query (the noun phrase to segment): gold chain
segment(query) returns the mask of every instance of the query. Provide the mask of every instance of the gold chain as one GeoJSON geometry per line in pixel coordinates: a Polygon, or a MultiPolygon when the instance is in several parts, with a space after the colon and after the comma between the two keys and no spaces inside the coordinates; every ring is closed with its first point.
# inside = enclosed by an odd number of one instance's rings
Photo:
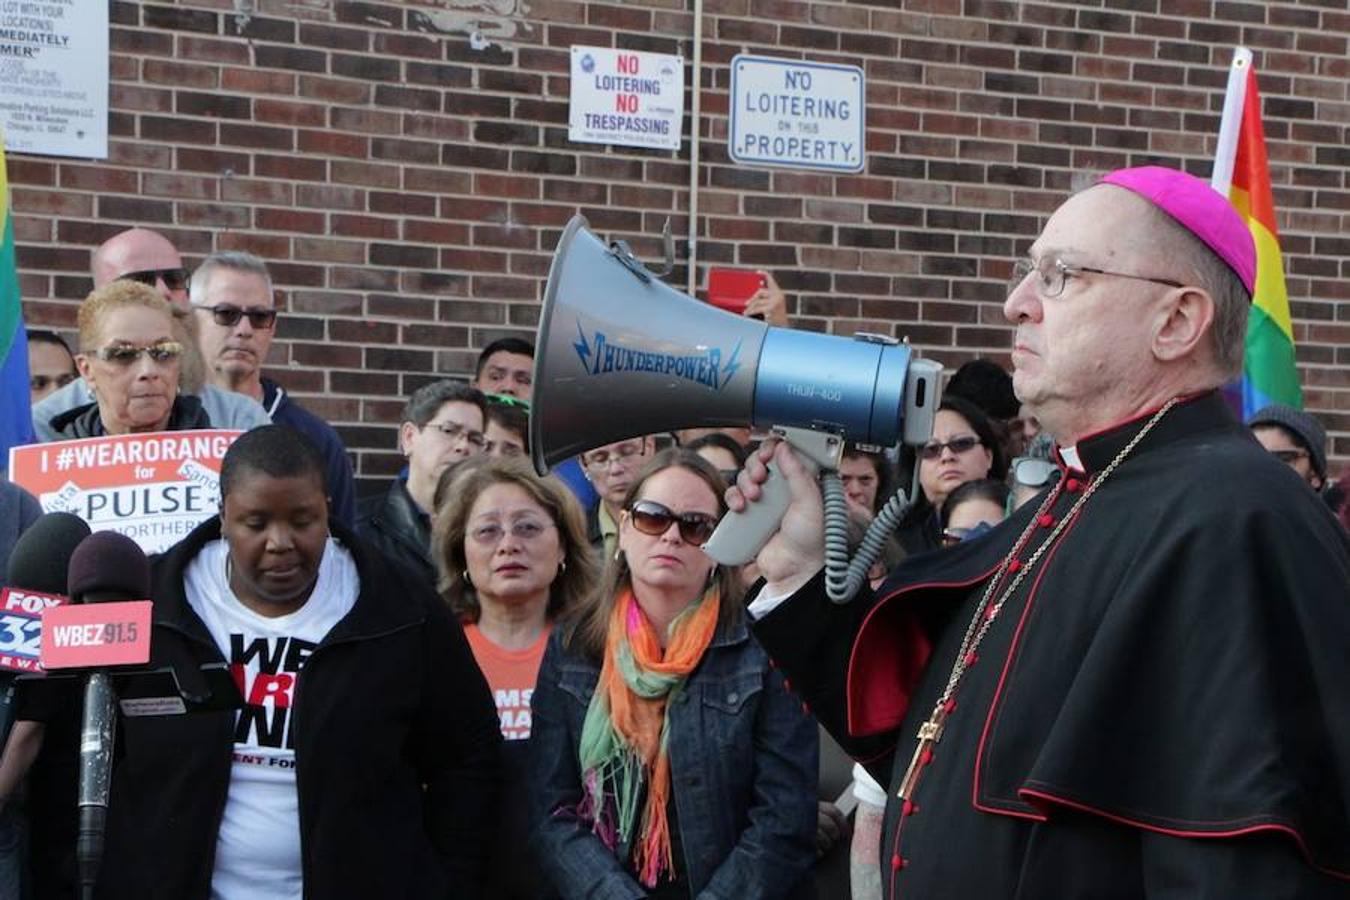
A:
{"type": "Polygon", "coordinates": [[[1095,479],[1090,480],[1083,493],[1027,562],[1018,569],[1011,583],[991,608],[990,603],[996,587],[1004,576],[1019,550],[1039,524],[1040,519],[1059,494],[1057,490],[1050,493],[993,576],[967,629],[945,688],[936,706],[944,707],[952,697],[968,666],[967,660],[976,651],[1004,605],[1025,579],[1028,574],[1086,502],[1171,408],[1179,402],[1177,398],[1172,398],[1158,411],[1095,479]]]}

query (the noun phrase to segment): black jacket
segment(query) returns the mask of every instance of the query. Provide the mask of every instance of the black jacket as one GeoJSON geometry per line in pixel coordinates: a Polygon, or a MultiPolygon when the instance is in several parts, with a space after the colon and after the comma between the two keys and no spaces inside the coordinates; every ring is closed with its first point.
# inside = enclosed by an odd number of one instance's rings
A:
{"type": "Polygon", "coordinates": [[[325,477],[333,518],[352,528],[356,517],[356,497],[353,471],[351,461],[343,442],[330,424],[302,407],[276,381],[262,376],[260,380],[263,391],[262,405],[275,423],[287,425],[301,432],[314,444],[326,461],[325,477]]]}
{"type": "MultiPolygon", "coordinates": [[[[332,532],[354,555],[362,586],[354,607],[319,644],[301,672],[292,709],[305,897],[310,900],[479,897],[482,867],[496,824],[500,732],[494,704],[462,633],[442,604],[401,570],[382,561],[337,522],[332,532]]],[[[124,753],[115,766],[99,897],[175,900],[209,898],[213,856],[231,774],[234,712],[123,719],[124,753]]],[[[186,601],[183,576],[187,565],[205,543],[220,536],[219,519],[211,519],[153,563],[153,663],[188,658],[202,662],[223,660],[207,629],[186,601]]]]}
{"type": "Polygon", "coordinates": [[[867,589],[849,606],[828,602],[820,576],[755,624],[756,634],[824,725],[890,789],[882,846],[884,896],[1033,898],[1250,897],[1350,897],[1350,589],[1350,544],[1338,523],[1291,470],[1263,451],[1213,392],[1183,402],[1165,415],[1104,482],[1101,474],[1144,426],[1139,418],[1083,439],[1076,446],[1086,471],[1065,470],[1060,481],[984,537],[906,560],[874,597],[867,589]],[[895,796],[917,748],[916,732],[941,695],[989,579],[1008,553],[1030,570],[993,621],[956,688],[938,743],[919,756],[910,800],[895,796]],[[1091,483],[1102,485],[1077,512],[1076,504],[1091,483]]]}
{"type": "MultiPolygon", "coordinates": [[[[72,439],[105,436],[107,432],[101,419],[97,402],[70,409],[52,418],[51,427],[59,433],[61,439],[72,439]]],[[[190,395],[179,395],[173,403],[169,421],[165,429],[170,431],[207,429],[213,427],[198,397],[190,395]]]]}
{"type": "Polygon", "coordinates": [[[385,495],[364,498],[358,505],[356,532],[400,571],[414,573],[434,589],[437,581],[436,568],[430,554],[430,529],[428,517],[423,514],[407,490],[406,483],[402,478],[396,478],[385,495]]]}

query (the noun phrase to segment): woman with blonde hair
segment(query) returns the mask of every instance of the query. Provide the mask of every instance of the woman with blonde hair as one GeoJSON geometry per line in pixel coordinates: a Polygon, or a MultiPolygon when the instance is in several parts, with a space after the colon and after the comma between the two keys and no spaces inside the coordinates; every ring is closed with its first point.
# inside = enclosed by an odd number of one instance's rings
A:
{"type": "Polygon", "coordinates": [[[700,549],[725,511],[723,479],[713,466],[691,451],[675,447],[658,453],[638,477],[622,503],[616,558],[609,560],[605,583],[576,617],[555,628],[542,663],[533,702],[534,728],[529,755],[537,850],[556,891],[563,897],[682,898],[716,895],[744,900],[787,896],[815,859],[817,758],[817,727],[747,631],[735,570],[719,566],[700,549]]]}
{"type": "Polygon", "coordinates": [[[540,876],[527,850],[528,810],[525,747],[531,735],[531,697],[553,623],[595,591],[600,571],[586,536],[583,512],[569,490],[554,478],[540,478],[520,459],[478,457],[461,463],[441,477],[432,545],[442,596],[460,620],[474,657],[494,694],[503,738],[504,785],[501,824],[485,895],[500,900],[538,898],[540,876]]]}
{"type": "Polygon", "coordinates": [[[94,290],[78,310],[79,348],[75,364],[94,395],[95,402],[67,410],[49,421],[61,439],[158,431],[209,428],[211,424],[198,399],[178,392],[184,346],[178,339],[171,306],[155,289],[133,281],[119,280],[94,290]]]}

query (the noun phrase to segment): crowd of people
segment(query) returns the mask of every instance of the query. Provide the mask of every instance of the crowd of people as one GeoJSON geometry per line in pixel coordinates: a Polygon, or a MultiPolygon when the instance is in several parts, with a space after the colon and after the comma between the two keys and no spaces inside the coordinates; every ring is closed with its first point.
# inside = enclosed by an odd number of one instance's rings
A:
{"type": "MultiPolygon", "coordinates": [[[[1212,814],[1210,801],[1153,805],[1133,820],[1083,752],[1119,759],[1085,735],[1132,725],[1104,722],[1092,702],[1131,706],[1129,697],[1034,668],[1051,706],[1014,694],[1024,721],[976,740],[954,709],[996,710],[1003,680],[987,678],[981,642],[1005,603],[1025,602],[1024,625],[1041,577],[1148,593],[1173,580],[1203,594],[1207,577],[1244,597],[1248,586],[1221,559],[1157,564],[1108,552],[1158,529],[1184,548],[1191,530],[1154,521],[1179,499],[1145,479],[1212,460],[1279,494],[1277,524],[1330,555],[1317,589],[1344,575],[1345,534],[1327,532],[1317,495],[1347,524],[1346,479],[1330,475],[1325,430],[1310,413],[1271,405],[1234,433],[1208,381],[1215,266],[1250,291],[1241,255],[1127,177],[1075,195],[1051,221],[1004,307],[1018,331],[1014,376],[987,359],[964,364],[948,382],[929,441],[917,447],[845,446],[839,468],[856,539],[898,487],[914,500],[856,603],[840,607],[822,600],[819,492],[791,455],[745,426],[636,436],[592,448],[541,478],[529,464],[534,345],[509,337],[484,347],[472,378],[431,380],[407,397],[396,438],[406,466],[385,488],[358,501],[350,458],[337,432],[263,373],[279,316],[266,263],[246,252],[214,252],[189,273],[172,243],[145,228],[121,232],[96,250],[74,353],[55,332],[29,331],[34,429],[42,441],[204,427],[242,430],[221,465],[221,511],[152,563],[155,663],[228,664],[243,697],[243,709],[125,720],[120,738],[98,897],[235,898],[453,897],[516,898],[873,898],[905,896],[1152,896],[1149,877],[1163,896],[1225,896],[1237,877],[1312,891],[1248,896],[1336,896],[1345,810],[1333,801],[1312,826],[1279,804],[1224,807],[1252,814],[1251,865],[1196,860],[1170,843],[1140,850],[1140,835],[1175,834],[1181,813],[1212,814]],[[1196,260],[1169,255],[1185,283],[1090,267],[1072,254],[1104,222],[1161,229],[1159,210],[1176,221],[1196,260]],[[776,456],[794,491],[781,531],[750,566],[720,566],[700,550],[724,514],[755,500],[766,462],[776,456]],[[1118,304],[1145,297],[1154,331],[1106,333],[1111,313],[1054,331],[1060,296],[1114,277],[1118,304]],[[1118,500],[1138,521],[1075,527],[1083,504],[1119,467],[1118,500]],[[1109,353],[1082,334],[1147,346],[1103,380],[1056,353],[1109,353]],[[1107,532],[1068,556],[1084,569],[1065,574],[1056,542],[1107,532]],[[1022,769],[979,762],[987,737],[1006,758],[1032,752],[1022,769]],[[1005,821],[1062,824],[1049,838],[998,830],[1005,821]],[[956,775],[921,776],[936,755],[957,757],[956,775]],[[1060,892],[1050,888],[1056,858],[1073,859],[1060,892]],[[1261,447],[1298,477],[1285,477],[1253,455],[1261,447]],[[1160,420],[1156,450],[1129,456],[1160,420]],[[1155,874],[1119,874],[1141,853],[1155,874]],[[1087,724],[1042,723],[1051,708],[1087,724]],[[972,858],[996,846],[985,872],[972,858]]],[[[75,773],[79,699],[69,687],[39,684],[17,695],[17,722],[0,765],[0,897],[74,897],[75,773]]],[[[34,499],[0,481],[0,563],[38,512],[34,499]]],[[[1160,791],[1195,781],[1227,798],[1224,776],[1160,760],[1160,791]]],[[[786,326],[786,298],[767,272],[749,311],[786,326]]],[[[1084,656],[1132,651],[1093,643],[1094,631],[1072,616],[1062,628],[1084,656]]],[[[1311,766],[1346,749],[1339,734],[1289,751],[1311,766]]],[[[1099,615],[1128,632],[1120,603],[1099,615]]],[[[1155,627],[1185,631],[1168,611],[1155,627]]],[[[1176,674],[1157,662],[1162,691],[1176,674]]]]}

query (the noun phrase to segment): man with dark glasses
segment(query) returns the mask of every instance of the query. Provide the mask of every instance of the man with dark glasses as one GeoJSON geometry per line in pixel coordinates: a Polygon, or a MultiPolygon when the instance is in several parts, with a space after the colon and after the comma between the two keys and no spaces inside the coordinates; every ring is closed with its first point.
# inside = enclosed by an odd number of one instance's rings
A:
{"type": "MultiPolygon", "coordinates": [[[[247,430],[269,422],[266,412],[257,402],[243,395],[229,392],[207,383],[188,303],[188,275],[181,256],[175,246],[161,234],[145,228],[132,228],[114,235],[94,251],[91,258],[91,268],[95,289],[120,279],[130,279],[154,288],[175,308],[175,340],[183,346],[179,393],[197,396],[212,424],[218,428],[247,430]]],[[[60,439],[50,422],[64,412],[93,403],[93,396],[83,379],[78,379],[44,399],[32,408],[33,427],[39,440],[46,441],[60,439]]]]}
{"type": "Polygon", "coordinates": [[[355,521],[355,488],[351,463],[344,444],[331,425],[297,404],[278,383],[261,373],[275,333],[277,315],[271,278],[264,261],[249,252],[223,251],[206,256],[191,277],[189,296],[198,335],[198,343],[207,371],[207,379],[217,388],[250,398],[261,405],[273,422],[293,427],[311,440],[326,460],[326,484],[330,501],[330,516],[351,527],[355,521]]]}

